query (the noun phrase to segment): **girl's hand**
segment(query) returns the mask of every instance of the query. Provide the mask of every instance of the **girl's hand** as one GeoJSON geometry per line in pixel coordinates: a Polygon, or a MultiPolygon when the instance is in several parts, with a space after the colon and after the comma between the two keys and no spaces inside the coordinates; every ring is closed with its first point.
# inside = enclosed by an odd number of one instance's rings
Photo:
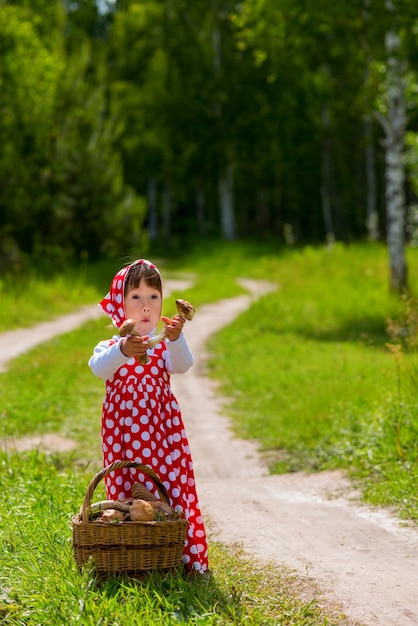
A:
{"type": "Polygon", "coordinates": [[[148,347],[147,340],[148,342],[149,337],[148,335],[142,336],[134,336],[130,335],[121,339],[120,349],[123,354],[128,357],[134,357],[139,358],[145,355],[148,347]]]}
{"type": "Polygon", "coordinates": [[[179,336],[183,328],[185,320],[181,316],[176,316],[172,319],[162,316],[161,319],[165,325],[165,331],[168,341],[175,341],[179,336]]]}

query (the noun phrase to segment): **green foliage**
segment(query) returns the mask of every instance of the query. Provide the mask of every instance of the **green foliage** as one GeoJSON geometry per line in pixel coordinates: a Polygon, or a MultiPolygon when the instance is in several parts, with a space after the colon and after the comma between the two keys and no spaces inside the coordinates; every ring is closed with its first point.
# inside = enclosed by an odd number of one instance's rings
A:
{"type": "MultiPolygon", "coordinates": [[[[104,255],[114,256],[121,252],[121,245],[126,253],[146,242],[142,227],[145,211],[144,201],[125,185],[121,157],[115,147],[121,133],[121,125],[116,111],[112,109],[103,86],[92,84],[88,79],[93,60],[87,45],[79,48],[79,56],[69,60],[58,107],[57,132],[52,148],[52,160],[49,175],[49,187],[54,190],[53,211],[48,228],[50,241],[54,246],[85,253],[94,258],[104,255]],[[68,108],[73,113],[68,116],[68,108]]],[[[45,242],[41,240],[41,253],[45,242]]]]}
{"type": "Polygon", "coordinates": [[[0,124],[0,136],[3,148],[0,158],[0,217],[0,251],[3,268],[17,267],[24,255],[31,255],[31,261],[46,258],[60,264],[77,261],[85,254],[96,258],[101,254],[116,255],[146,244],[143,226],[145,211],[144,201],[125,183],[122,160],[117,146],[123,126],[107,91],[103,61],[93,45],[86,36],[78,35],[78,46],[68,55],[65,50],[64,25],[57,2],[47,8],[47,3],[40,2],[30,8],[0,5],[0,26],[2,51],[0,63],[1,102],[3,115],[0,124]],[[47,22],[51,31],[47,37],[43,36],[47,22]]]}
{"type": "MultiPolygon", "coordinates": [[[[16,7],[9,6],[2,4],[0,14],[1,44],[1,68],[2,98],[7,107],[7,113],[2,118],[2,124],[16,125],[23,131],[23,135],[38,132],[42,137],[54,106],[58,79],[63,67],[61,59],[54,58],[52,53],[43,43],[39,37],[36,28],[29,18],[29,13],[16,7]]],[[[13,139],[17,136],[14,130],[13,139]]]]}
{"type": "Polygon", "coordinates": [[[39,188],[40,172],[44,159],[60,76],[63,69],[63,61],[48,48],[41,39],[28,11],[18,7],[8,6],[3,3],[0,7],[0,75],[1,99],[0,140],[2,147],[0,158],[0,216],[0,250],[3,262],[18,262],[19,250],[25,247],[35,227],[42,200],[39,188]]]}
{"type": "MultiPolygon", "coordinates": [[[[128,0],[113,2],[90,0],[13,0],[0,4],[0,102],[2,113],[0,124],[0,261],[3,268],[17,267],[23,256],[60,258],[62,263],[77,262],[81,255],[119,255],[147,245],[147,226],[156,223],[150,235],[153,242],[173,251],[198,237],[221,236],[220,183],[232,171],[234,222],[238,236],[261,240],[317,242],[328,236],[348,242],[364,235],[370,211],[384,223],[384,195],[373,191],[384,187],[384,160],[381,148],[382,130],[374,121],[374,108],[385,114],[387,60],[384,49],[385,32],[394,27],[401,36],[403,57],[408,63],[408,107],[411,133],[417,129],[414,80],[417,69],[416,17],[412,0],[396,0],[391,12],[383,0],[365,6],[363,1],[296,3],[285,0],[246,0],[242,3],[175,0],[171,2],[128,0]]],[[[414,187],[413,147],[409,175],[414,187]]]]}

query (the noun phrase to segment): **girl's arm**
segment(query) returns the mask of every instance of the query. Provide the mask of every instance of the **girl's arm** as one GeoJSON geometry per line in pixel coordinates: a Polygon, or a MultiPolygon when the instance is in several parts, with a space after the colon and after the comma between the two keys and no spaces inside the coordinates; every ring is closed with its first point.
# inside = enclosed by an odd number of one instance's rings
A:
{"type": "Polygon", "coordinates": [[[120,349],[121,342],[120,338],[113,338],[115,339],[100,342],[95,348],[93,354],[88,363],[94,375],[106,381],[111,378],[116,371],[123,365],[132,358],[124,355],[120,349]]]}
{"type": "Polygon", "coordinates": [[[166,361],[167,368],[170,373],[184,373],[190,369],[194,362],[194,356],[187,342],[185,335],[181,332],[177,339],[173,341],[166,340],[167,354],[167,363],[166,361]]]}

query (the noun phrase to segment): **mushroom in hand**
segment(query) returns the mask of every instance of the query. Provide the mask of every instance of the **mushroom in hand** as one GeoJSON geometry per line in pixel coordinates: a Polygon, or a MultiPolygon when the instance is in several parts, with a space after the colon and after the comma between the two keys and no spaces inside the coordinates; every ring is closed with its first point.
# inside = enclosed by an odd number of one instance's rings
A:
{"type": "MultiPolygon", "coordinates": [[[[178,312],[178,316],[185,320],[191,321],[193,318],[195,313],[195,309],[193,305],[189,302],[185,300],[181,299],[177,299],[176,304],[178,312]]],[[[156,336],[149,339],[147,343],[148,343],[149,348],[152,348],[166,338],[166,334],[164,330],[162,333],[156,336]]]]}
{"type": "MultiPolygon", "coordinates": [[[[125,337],[129,335],[136,336],[141,336],[135,329],[136,322],[132,319],[128,319],[123,322],[119,328],[119,334],[121,337],[125,337]]],[[[147,354],[143,354],[145,355],[138,357],[138,362],[143,365],[149,362],[149,358],[147,354]]]]}

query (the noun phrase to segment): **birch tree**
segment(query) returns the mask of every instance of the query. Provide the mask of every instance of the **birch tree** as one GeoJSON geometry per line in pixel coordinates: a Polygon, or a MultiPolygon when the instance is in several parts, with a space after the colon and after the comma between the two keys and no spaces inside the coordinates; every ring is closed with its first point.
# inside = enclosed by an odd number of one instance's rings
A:
{"type": "Polygon", "coordinates": [[[389,257],[390,279],[390,291],[399,292],[407,286],[407,269],[405,251],[405,171],[403,158],[405,145],[405,136],[407,124],[405,97],[405,79],[406,63],[401,54],[401,38],[394,26],[395,8],[393,0],[385,0],[385,6],[392,18],[392,23],[385,35],[385,47],[387,58],[387,69],[385,99],[381,109],[386,109],[385,114],[379,111],[377,116],[382,125],[385,135],[384,141],[385,153],[385,189],[387,232],[387,241],[389,257]]]}
{"type": "MultiPolygon", "coordinates": [[[[226,146],[226,153],[225,166],[220,169],[218,184],[221,228],[223,238],[231,241],[236,238],[234,207],[234,170],[231,157],[229,153],[230,149],[226,146]]],[[[215,11],[215,22],[213,32],[213,68],[216,81],[221,73],[222,59],[222,38],[219,23],[222,19],[225,19],[225,11],[218,7],[215,11]]],[[[214,103],[214,116],[218,123],[218,127],[222,127],[222,105],[218,98],[214,103]]]]}
{"type": "Polygon", "coordinates": [[[369,31],[370,11],[370,0],[364,0],[363,21],[364,25],[363,30],[363,36],[361,36],[362,48],[364,52],[365,68],[365,75],[364,82],[365,86],[366,110],[364,117],[363,128],[365,151],[365,163],[367,187],[366,192],[366,227],[369,240],[376,241],[379,239],[379,218],[377,210],[377,197],[376,162],[375,149],[373,131],[373,117],[371,113],[370,96],[367,87],[370,82],[370,68],[372,61],[368,32],[369,31]]]}

